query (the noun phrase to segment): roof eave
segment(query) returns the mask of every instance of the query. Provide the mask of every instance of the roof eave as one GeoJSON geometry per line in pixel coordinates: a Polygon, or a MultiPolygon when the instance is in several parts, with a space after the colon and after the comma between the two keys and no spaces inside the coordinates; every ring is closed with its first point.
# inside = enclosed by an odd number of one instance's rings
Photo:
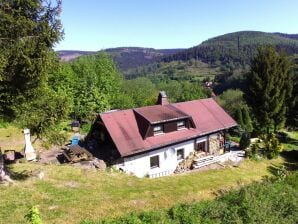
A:
{"type": "MultiPolygon", "coordinates": [[[[144,149],[137,150],[132,153],[127,153],[121,154],[121,157],[129,157],[135,155],[135,154],[144,153],[148,151],[149,151],[170,145],[180,142],[185,141],[196,138],[202,136],[210,134],[216,132],[238,126],[237,122],[236,124],[229,126],[218,129],[213,130],[208,132],[203,132],[197,135],[193,135],[193,136],[186,137],[182,139],[172,141],[165,144],[163,144],[155,145],[154,147],[150,147],[144,150],[144,149]]],[[[118,151],[120,152],[119,149],[118,151]]]]}

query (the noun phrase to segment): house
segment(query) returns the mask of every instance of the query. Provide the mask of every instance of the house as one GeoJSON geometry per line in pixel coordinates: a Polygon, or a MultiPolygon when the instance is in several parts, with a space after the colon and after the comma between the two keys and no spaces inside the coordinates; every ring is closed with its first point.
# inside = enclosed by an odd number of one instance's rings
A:
{"type": "Polygon", "coordinates": [[[161,176],[173,173],[179,164],[192,153],[197,152],[203,152],[207,155],[218,155],[224,153],[225,134],[228,129],[237,125],[237,124],[217,103],[214,99],[210,98],[170,104],[165,93],[160,91],[156,105],[126,110],[116,110],[99,114],[93,126],[90,136],[93,141],[88,141],[88,146],[94,154],[123,171],[134,174],[139,177],[150,176],[161,176]]]}

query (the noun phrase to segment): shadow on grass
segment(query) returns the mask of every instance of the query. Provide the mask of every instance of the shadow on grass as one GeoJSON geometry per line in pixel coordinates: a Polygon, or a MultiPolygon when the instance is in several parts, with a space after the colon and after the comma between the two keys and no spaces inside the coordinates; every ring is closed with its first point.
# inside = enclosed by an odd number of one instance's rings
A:
{"type": "Polygon", "coordinates": [[[26,170],[19,172],[15,171],[12,165],[13,164],[8,164],[10,165],[6,165],[5,169],[9,175],[12,180],[18,180],[20,181],[28,179],[30,176],[30,172],[26,170]]]}
{"type": "Polygon", "coordinates": [[[277,133],[276,134],[276,135],[280,142],[285,144],[289,144],[295,146],[297,146],[298,149],[298,139],[292,138],[285,132],[279,132],[277,133]]]}
{"type": "Polygon", "coordinates": [[[298,150],[293,150],[291,151],[284,151],[280,153],[282,154],[280,154],[285,160],[284,164],[283,164],[286,168],[287,170],[292,171],[298,170],[298,150]]]}
{"type": "Polygon", "coordinates": [[[298,169],[298,152],[297,150],[293,150],[291,151],[284,151],[280,153],[280,156],[284,158],[284,161],[282,165],[274,165],[272,164],[267,168],[268,170],[274,177],[279,178],[284,178],[287,174],[288,172],[293,171],[297,171],[298,169]]]}

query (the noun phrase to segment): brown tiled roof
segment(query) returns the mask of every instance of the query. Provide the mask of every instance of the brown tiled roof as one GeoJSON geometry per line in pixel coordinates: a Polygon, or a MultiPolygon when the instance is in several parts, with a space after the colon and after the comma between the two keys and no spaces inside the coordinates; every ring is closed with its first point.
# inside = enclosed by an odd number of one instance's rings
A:
{"type": "Polygon", "coordinates": [[[164,146],[210,133],[220,130],[226,129],[238,125],[212,98],[207,99],[197,100],[162,106],[158,105],[134,109],[110,112],[99,114],[116,146],[121,156],[127,156],[164,146]],[[143,139],[139,131],[137,122],[135,116],[134,111],[142,115],[151,123],[159,122],[162,120],[176,119],[188,116],[192,117],[195,124],[195,128],[185,129],[147,138],[143,139]],[[164,110],[165,114],[161,114],[164,110]]]}
{"type": "Polygon", "coordinates": [[[162,122],[167,121],[181,119],[188,117],[190,116],[186,114],[181,111],[175,107],[169,104],[167,105],[158,105],[150,106],[139,108],[134,109],[135,113],[136,112],[144,118],[150,123],[153,124],[162,122]]]}

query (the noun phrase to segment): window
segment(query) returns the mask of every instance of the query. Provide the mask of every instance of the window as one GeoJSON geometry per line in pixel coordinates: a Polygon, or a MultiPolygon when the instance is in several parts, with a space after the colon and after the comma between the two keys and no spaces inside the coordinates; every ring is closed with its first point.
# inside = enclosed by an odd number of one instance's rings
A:
{"type": "Polygon", "coordinates": [[[200,151],[205,152],[205,144],[206,146],[205,142],[206,143],[204,140],[203,142],[197,143],[196,146],[196,151],[200,151]]]}
{"type": "Polygon", "coordinates": [[[153,127],[153,131],[154,135],[157,135],[163,133],[163,126],[161,125],[157,125],[153,127]]]}
{"type": "Polygon", "coordinates": [[[178,149],[177,152],[177,160],[181,160],[184,159],[184,149],[178,149]]]}
{"type": "Polygon", "coordinates": [[[179,130],[185,128],[185,121],[178,121],[177,124],[177,129],[179,130]]]}
{"type": "Polygon", "coordinates": [[[159,156],[152,156],[154,157],[150,157],[150,166],[151,170],[153,168],[159,167],[159,156]]]}

